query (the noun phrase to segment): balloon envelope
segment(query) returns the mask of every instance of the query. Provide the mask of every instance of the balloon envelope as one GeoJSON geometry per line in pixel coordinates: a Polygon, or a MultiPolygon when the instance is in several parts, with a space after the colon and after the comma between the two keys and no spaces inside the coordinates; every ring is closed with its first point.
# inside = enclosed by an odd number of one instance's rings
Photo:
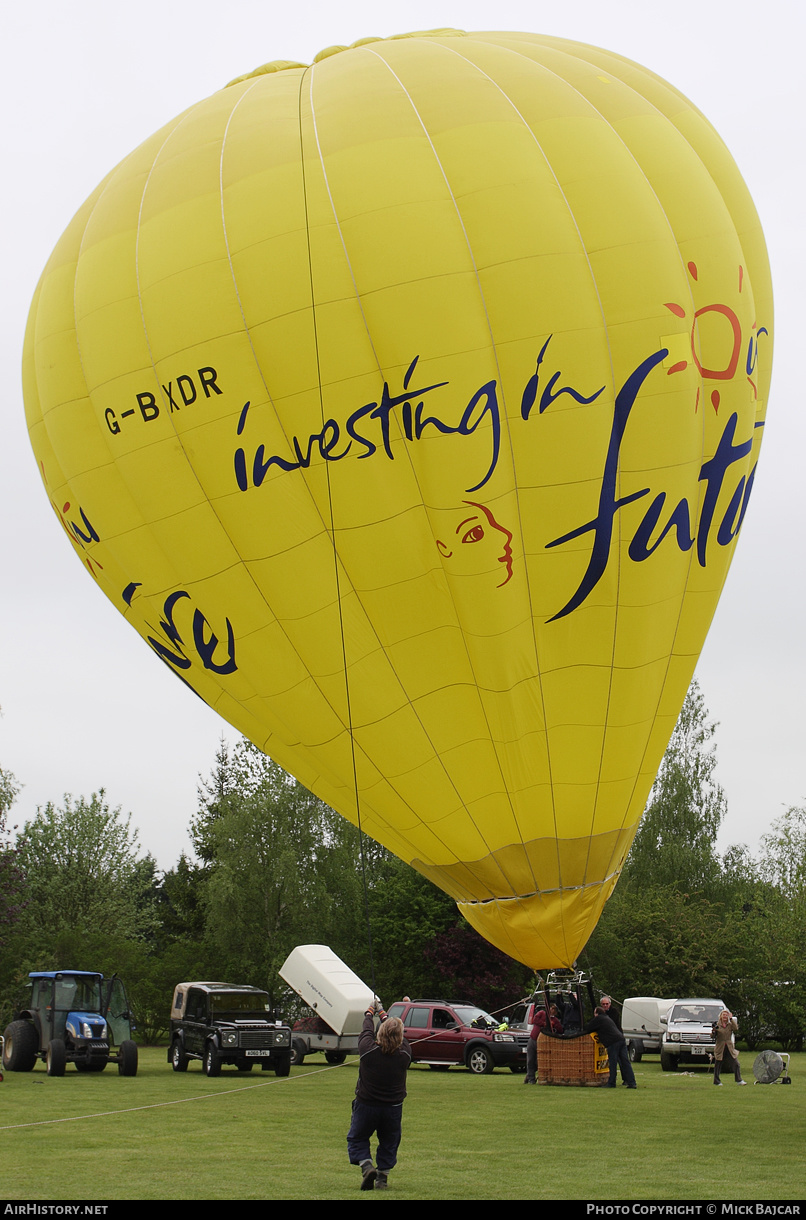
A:
{"type": "Polygon", "coordinates": [[[270,63],[188,110],[140,146],[103,181],[67,228],[45,269],[31,309],[24,360],[25,399],[33,447],[54,511],[92,576],[158,656],[201,697],[329,804],[450,893],[481,934],[532,967],[571,964],[589,936],[621,869],[715,608],[749,498],[763,428],[771,367],[772,298],[763,237],[747,190],[724,145],[702,115],[672,87],[634,63],[602,50],[535,35],[435,31],[324,51],[312,66],[270,63]]]}

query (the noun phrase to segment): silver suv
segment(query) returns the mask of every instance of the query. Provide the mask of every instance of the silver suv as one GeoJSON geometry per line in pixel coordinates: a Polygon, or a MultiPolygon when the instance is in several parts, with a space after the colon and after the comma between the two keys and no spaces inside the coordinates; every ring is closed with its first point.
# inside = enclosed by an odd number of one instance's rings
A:
{"type": "Polygon", "coordinates": [[[661,1046],[661,1066],[664,1071],[674,1071],[681,1064],[707,1064],[711,1062],[715,1044],[713,1026],[726,1005],[719,999],[696,998],[675,1000],[665,1017],[661,1017],[661,1023],[664,1027],[661,1046]]]}

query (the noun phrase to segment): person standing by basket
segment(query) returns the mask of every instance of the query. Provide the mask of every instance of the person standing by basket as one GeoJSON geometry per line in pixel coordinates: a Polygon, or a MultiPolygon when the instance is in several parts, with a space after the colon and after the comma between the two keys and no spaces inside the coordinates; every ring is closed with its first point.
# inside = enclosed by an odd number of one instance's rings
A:
{"type": "Polygon", "coordinates": [[[735,1035],[738,1031],[738,1024],[736,1018],[726,1009],[720,1013],[719,1017],[712,1030],[715,1039],[714,1060],[714,1085],[721,1086],[720,1073],[723,1062],[727,1054],[727,1061],[734,1073],[735,1083],[742,1085],[747,1084],[742,1078],[738,1052],[735,1046],[735,1035]]]}
{"type": "Polygon", "coordinates": [[[595,1033],[608,1054],[609,1076],[608,1084],[603,1087],[615,1088],[617,1083],[617,1071],[620,1067],[623,1084],[632,1089],[638,1088],[636,1082],[625,1039],[621,1030],[607,1014],[597,1005],[594,1017],[585,1024],[582,1033],[587,1034],[595,1033]]]}

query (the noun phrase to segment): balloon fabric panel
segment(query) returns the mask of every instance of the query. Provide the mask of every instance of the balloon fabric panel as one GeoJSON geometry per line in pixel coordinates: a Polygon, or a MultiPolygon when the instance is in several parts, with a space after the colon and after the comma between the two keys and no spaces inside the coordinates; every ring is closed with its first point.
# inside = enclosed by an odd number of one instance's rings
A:
{"type": "Polygon", "coordinates": [[[56,515],[89,572],[161,660],[208,703],[328,803],[446,890],[483,935],[534,968],[573,963],[618,878],[717,602],[748,502],[764,423],[771,365],[772,299],[763,236],[748,193],[725,147],[701,114],[659,77],[607,51],[533,35],[437,31],[328,49],[313,65],[267,64],[180,115],[113,170],[74,218],[47,265],[32,305],[24,355],[24,389],[32,446],[56,515]]]}

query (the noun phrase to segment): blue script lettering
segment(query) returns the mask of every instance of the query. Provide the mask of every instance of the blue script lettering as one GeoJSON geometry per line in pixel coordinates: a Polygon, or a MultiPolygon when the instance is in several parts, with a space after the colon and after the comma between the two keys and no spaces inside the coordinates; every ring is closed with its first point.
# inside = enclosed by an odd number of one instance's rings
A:
{"type": "MultiPolygon", "coordinates": [[[[650,494],[648,487],[616,499],[616,489],[620,450],[629,418],[637,397],[647,377],[668,354],[667,349],[662,349],[641,363],[626,381],[617,396],[599,498],[599,509],[595,518],[547,544],[547,549],[562,545],[587,533],[593,533],[594,541],[587,568],[577,589],[563,608],[548,621],[554,621],[569,614],[584,602],[603,575],[610,558],[614,518],[619,509],[650,494]]],[[[653,499],[631,541],[628,551],[631,560],[642,562],[654,552],[667,535],[674,531],[679,549],[684,552],[690,550],[696,541],[698,563],[705,568],[708,543],[720,494],[729,468],[750,454],[753,439],[734,444],[738,417],[735,412],[727,421],[713,457],[701,465],[698,481],[706,483],[696,536],[692,532],[691,508],[685,498],[676,505],[655,541],[650,542],[666,502],[666,493],[661,493],[653,499]]],[[[741,477],[717,532],[717,544],[727,546],[739,531],[745,514],[755,475],[755,466],[748,478],[741,477]]],[[[763,421],[754,425],[763,428],[763,421]]]]}
{"type": "MultiPolygon", "coordinates": [[[[230,620],[226,618],[227,640],[225,657],[217,662],[214,655],[220,642],[200,609],[194,609],[192,625],[193,643],[204,668],[220,675],[230,674],[236,671],[234,633],[230,620]]],[[[165,618],[160,621],[160,628],[169,643],[170,647],[152,636],[147,637],[148,642],[160,658],[175,670],[188,670],[192,662],[185,653],[186,646],[174,619],[174,610],[179,601],[191,597],[186,591],[180,590],[169,595],[165,600],[163,610],[165,618]]],[[[130,605],[136,586],[133,582],[124,592],[124,599],[130,605]]]]}
{"type": "MultiPolygon", "coordinates": [[[[547,407],[563,394],[567,394],[580,404],[589,405],[602,393],[605,387],[601,387],[589,397],[584,396],[569,386],[565,386],[555,391],[554,387],[562,374],[558,370],[550,378],[542,393],[538,410],[538,414],[543,414],[547,407]]],[[[524,420],[528,419],[537,397],[540,374],[540,368],[552,337],[551,334],[544,344],[537,358],[535,372],[527,383],[522,396],[521,405],[521,415],[524,420]]]]}
{"type": "MultiPolygon", "coordinates": [[[[408,386],[419,357],[415,357],[405,375],[403,393],[392,395],[388,383],[384,382],[381,399],[358,407],[347,419],[343,428],[332,418],[325,421],[320,431],[309,434],[303,443],[295,435],[291,441],[294,457],[283,457],[275,453],[267,456],[264,444],[257,444],[251,463],[251,486],[260,487],[272,466],[283,472],[309,468],[315,450],[324,461],[339,461],[351,451],[355,442],[364,451],[357,454],[359,459],[371,457],[380,448],[389,460],[394,460],[391,427],[392,414],[399,408],[402,431],[406,441],[417,442],[430,429],[449,435],[470,436],[488,420],[490,425],[490,460],[483,478],[465,491],[474,492],[486,484],[496,468],[500,451],[501,425],[496,381],[492,380],[480,387],[471,397],[457,423],[451,423],[433,412],[426,414],[425,396],[448,385],[447,381],[410,390],[408,386]],[[370,420],[377,424],[376,430],[367,426],[370,420]]],[[[239,446],[234,455],[235,478],[240,491],[247,491],[250,485],[249,465],[245,449],[239,446]]],[[[237,429],[238,437],[244,432],[251,403],[247,402],[241,412],[237,429]]]]}

